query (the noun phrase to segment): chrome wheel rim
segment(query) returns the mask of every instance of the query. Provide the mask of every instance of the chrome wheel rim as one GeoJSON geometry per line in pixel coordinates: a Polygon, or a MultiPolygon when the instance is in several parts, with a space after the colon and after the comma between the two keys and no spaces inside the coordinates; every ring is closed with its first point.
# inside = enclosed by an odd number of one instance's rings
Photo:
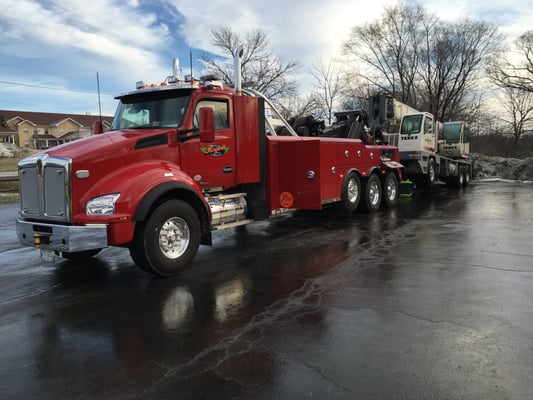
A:
{"type": "Polygon", "coordinates": [[[164,256],[170,259],[176,259],[182,256],[185,252],[190,242],[190,230],[188,225],[184,219],[178,217],[174,217],[167,220],[162,226],[159,235],[159,246],[164,256]]]}
{"type": "Polygon", "coordinates": [[[390,179],[387,184],[387,189],[386,187],[387,193],[387,195],[389,200],[393,200],[396,198],[397,192],[397,187],[393,179],[390,179]]]}
{"type": "Polygon", "coordinates": [[[379,188],[380,190],[378,183],[374,181],[370,183],[369,190],[369,197],[370,203],[374,206],[375,206],[379,203],[380,197],[379,188]]]}
{"type": "Polygon", "coordinates": [[[359,194],[359,187],[356,182],[357,181],[353,178],[349,180],[347,188],[347,196],[350,203],[354,203],[357,201],[359,194]]]}

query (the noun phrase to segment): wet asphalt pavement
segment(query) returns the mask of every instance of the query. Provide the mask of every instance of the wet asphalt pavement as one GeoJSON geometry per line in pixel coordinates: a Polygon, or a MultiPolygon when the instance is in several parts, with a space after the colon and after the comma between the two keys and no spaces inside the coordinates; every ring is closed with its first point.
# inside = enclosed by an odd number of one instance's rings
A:
{"type": "Polygon", "coordinates": [[[215,233],[214,247],[202,247],[192,267],[181,276],[168,279],[155,279],[136,268],[125,249],[107,249],[87,263],[65,262],[51,265],[40,261],[37,249],[19,248],[14,229],[15,204],[0,205],[0,398],[5,399],[496,399],[527,399],[533,397],[533,184],[501,183],[476,183],[461,191],[440,187],[432,194],[402,200],[396,209],[350,216],[335,211],[291,213],[242,228],[215,233]]]}

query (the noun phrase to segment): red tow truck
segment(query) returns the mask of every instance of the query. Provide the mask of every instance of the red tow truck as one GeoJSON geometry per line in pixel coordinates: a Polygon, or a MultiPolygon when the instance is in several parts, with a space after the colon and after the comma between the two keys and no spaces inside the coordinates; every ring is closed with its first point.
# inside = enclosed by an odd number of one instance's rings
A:
{"type": "Polygon", "coordinates": [[[43,151],[19,161],[20,195],[21,208],[17,220],[17,235],[22,245],[40,248],[43,260],[52,261],[59,257],[70,259],[91,257],[107,246],[127,247],[135,263],[145,271],[162,276],[175,275],[193,261],[200,244],[212,245],[212,231],[242,225],[295,209],[319,210],[334,203],[351,213],[360,207],[374,213],[382,206],[394,207],[397,202],[402,171],[397,146],[364,145],[361,140],[298,136],[266,97],[255,91],[241,88],[240,57],[236,56],[235,88],[228,87],[214,76],[181,80],[177,70],[160,85],[147,86],[139,81],[135,90],[116,96],[119,101],[111,131],[43,151]]]}

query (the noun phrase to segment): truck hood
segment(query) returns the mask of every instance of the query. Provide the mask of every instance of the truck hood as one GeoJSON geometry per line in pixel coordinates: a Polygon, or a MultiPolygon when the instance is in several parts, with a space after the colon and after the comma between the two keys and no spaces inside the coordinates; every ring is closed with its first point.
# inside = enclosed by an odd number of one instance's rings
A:
{"type": "MultiPolygon", "coordinates": [[[[51,148],[42,152],[51,156],[62,157],[74,159],[79,161],[85,158],[92,158],[107,152],[113,153],[118,152],[122,153],[133,149],[138,141],[144,139],[168,133],[169,129],[133,129],[116,131],[112,131],[105,133],[78,140],[51,148]]],[[[108,154],[113,157],[118,154],[108,154]]]]}

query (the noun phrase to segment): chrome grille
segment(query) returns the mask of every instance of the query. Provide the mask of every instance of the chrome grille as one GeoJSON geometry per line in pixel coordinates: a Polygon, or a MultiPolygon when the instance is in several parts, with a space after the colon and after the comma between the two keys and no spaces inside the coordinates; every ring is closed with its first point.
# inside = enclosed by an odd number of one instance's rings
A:
{"type": "Polygon", "coordinates": [[[70,210],[69,206],[70,194],[70,160],[56,157],[49,157],[45,155],[23,160],[19,163],[20,188],[21,202],[22,217],[56,221],[70,221],[70,210]]]}

